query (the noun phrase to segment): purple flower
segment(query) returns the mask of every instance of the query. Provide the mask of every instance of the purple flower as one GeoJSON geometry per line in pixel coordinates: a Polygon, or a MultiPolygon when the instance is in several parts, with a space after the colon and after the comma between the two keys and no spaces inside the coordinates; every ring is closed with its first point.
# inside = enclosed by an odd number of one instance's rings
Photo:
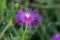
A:
{"type": "Polygon", "coordinates": [[[54,35],[49,39],[52,40],[60,40],[60,34],[56,34],[54,35]]]}
{"type": "Polygon", "coordinates": [[[25,26],[26,22],[28,22],[28,27],[31,27],[35,25],[39,22],[41,18],[40,14],[37,13],[35,9],[33,12],[32,8],[28,8],[30,9],[24,10],[26,11],[20,10],[15,14],[15,17],[14,22],[18,24],[20,24],[24,23],[25,26]]]}

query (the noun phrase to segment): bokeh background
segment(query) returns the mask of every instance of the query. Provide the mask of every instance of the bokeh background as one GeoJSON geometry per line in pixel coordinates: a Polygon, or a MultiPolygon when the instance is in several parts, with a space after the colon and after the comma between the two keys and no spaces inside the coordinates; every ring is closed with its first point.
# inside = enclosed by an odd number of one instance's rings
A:
{"type": "Polygon", "coordinates": [[[23,25],[18,25],[13,23],[14,17],[16,16],[14,16],[17,11],[23,9],[32,8],[33,10],[36,9],[39,14],[40,12],[41,17],[42,15],[42,20],[40,21],[36,27],[30,28],[27,30],[27,33],[25,37],[25,40],[49,40],[50,37],[56,33],[60,33],[60,0],[0,0],[0,40],[20,40],[22,39],[18,39],[22,36],[22,33],[25,28],[23,28],[23,25]]]}

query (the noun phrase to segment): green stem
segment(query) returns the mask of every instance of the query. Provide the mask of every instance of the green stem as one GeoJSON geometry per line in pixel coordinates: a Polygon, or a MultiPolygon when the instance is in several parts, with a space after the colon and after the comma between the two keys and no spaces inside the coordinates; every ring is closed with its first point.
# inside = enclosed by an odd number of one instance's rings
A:
{"type": "Polygon", "coordinates": [[[28,28],[28,23],[26,21],[26,27],[23,33],[22,34],[22,39],[20,40],[25,40],[26,33],[28,28]]]}
{"type": "Polygon", "coordinates": [[[0,40],[4,35],[4,34],[6,31],[7,30],[11,27],[8,26],[12,25],[12,20],[10,20],[7,25],[3,30],[0,35],[0,40]]]}

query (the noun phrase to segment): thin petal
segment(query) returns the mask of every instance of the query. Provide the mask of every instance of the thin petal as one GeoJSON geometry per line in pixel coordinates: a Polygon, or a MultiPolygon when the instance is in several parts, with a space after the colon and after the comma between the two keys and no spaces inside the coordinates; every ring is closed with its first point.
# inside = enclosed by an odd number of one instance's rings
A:
{"type": "Polygon", "coordinates": [[[32,25],[30,21],[29,20],[28,25],[29,28],[33,26],[32,25]]]}
{"type": "Polygon", "coordinates": [[[15,16],[19,16],[24,14],[23,10],[19,10],[15,15],[15,16]]]}
{"type": "Polygon", "coordinates": [[[32,12],[32,8],[28,8],[27,11],[27,13],[31,13],[32,12]]]}
{"type": "Polygon", "coordinates": [[[36,9],[34,10],[33,10],[31,14],[35,14],[36,13],[36,9]]]}
{"type": "Polygon", "coordinates": [[[17,18],[15,18],[14,21],[16,23],[21,23],[23,21],[17,18]]]}

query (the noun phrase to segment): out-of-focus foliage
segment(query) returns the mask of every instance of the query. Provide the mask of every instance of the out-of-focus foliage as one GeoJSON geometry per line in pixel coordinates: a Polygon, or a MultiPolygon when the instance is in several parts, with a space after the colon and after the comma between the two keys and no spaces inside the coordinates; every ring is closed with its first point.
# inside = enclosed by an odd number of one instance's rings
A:
{"type": "Polygon", "coordinates": [[[56,33],[60,33],[60,0],[0,0],[0,40],[20,40],[22,35],[23,35],[22,32],[23,34],[23,30],[26,29],[22,27],[25,25],[18,25],[13,23],[14,18],[15,16],[14,15],[18,10],[30,8],[37,9],[37,12],[40,13],[41,17],[42,15],[42,20],[40,22],[36,27],[30,28],[27,30],[27,35],[25,37],[26,40],[49,40],[49,39],[52,35],[56,33]]]}

